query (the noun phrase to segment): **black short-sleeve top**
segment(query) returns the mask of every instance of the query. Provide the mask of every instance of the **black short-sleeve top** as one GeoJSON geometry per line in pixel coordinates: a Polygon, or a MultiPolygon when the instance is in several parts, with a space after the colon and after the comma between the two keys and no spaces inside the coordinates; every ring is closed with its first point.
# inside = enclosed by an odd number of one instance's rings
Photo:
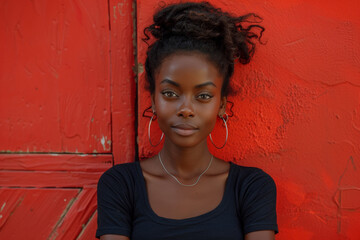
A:
{"type": "Polygon", "coordinates": [[[96,232],[96,237],[107,234],[115,234],[127,236],[132,240],[147,240],[154,239],[159,240],[166,239],[209,240],[213,239],[232,240],[244,239],[244,235],[253,231],[268,230],[278,231],[276,211],[276,187],[272,178],[266,173],[260,169],[251,167],[244,167],[231,163],[223,197],[219,205],[214,209],[204,214],[194,217],[183,219],[170,219],[158,216],[151,208],[148,199],[145,181],[139,162],[128,163],[116,165],[106,171],[101,177],[98,183],[98,228],[96,232]]]}

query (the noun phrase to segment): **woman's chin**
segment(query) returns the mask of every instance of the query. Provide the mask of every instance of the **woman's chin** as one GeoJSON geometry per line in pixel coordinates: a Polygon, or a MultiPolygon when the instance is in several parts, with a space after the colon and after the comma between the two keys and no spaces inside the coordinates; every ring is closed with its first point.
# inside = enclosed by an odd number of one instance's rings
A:
{"type": "Polygon", "coordinates": [[[196,147],[201,144],[202,144],[205,142],[206,145],[206,138],[204,139],[200,139],[193,136],[178,136],[180,135],[176,136],[167,137],[167,142],[168,140],[170,144],[176,146],[180,148],[189,148],[196,147]]]}

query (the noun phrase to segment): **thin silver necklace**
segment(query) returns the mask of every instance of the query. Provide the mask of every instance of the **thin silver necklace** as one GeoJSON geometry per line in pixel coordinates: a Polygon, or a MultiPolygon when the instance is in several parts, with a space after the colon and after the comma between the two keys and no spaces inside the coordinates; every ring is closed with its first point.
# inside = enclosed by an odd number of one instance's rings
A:
{"type": "Polygon", "coordinates": [[[199,181],[203,174],[207,173],[206,172],[210,167],[213,160],[213,155],[211,155],[211,158],[209,164],[205,170],[200,174],[195,183],[191,184],[184,184],[177,179],[177,177],[170,173],[165,167],[162,161],[160,154],[160,152],[159,151],[158,157],[163,168],[167,174],[175,179],[177,183],[178,182],[181,185],[187,187],[191,187],[196,185],[199,181]]]}

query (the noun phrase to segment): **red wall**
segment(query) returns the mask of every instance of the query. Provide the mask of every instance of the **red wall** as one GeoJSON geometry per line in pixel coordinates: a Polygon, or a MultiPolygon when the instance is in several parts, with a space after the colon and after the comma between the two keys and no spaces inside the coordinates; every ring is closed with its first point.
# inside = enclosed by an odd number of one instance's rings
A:
{"type": "MultiPolygon", "coordinates": [[[[266,29],[264,36],[265,45],[258,45],[253,61],[248,66],[238,65],[233,80],[234,87],[238,90],[238,94],[229,98],[234,104],[234,116],[229,121],[229,140],[225,148],[221,150],[211,149],[216,156],[244,165],[261,167],[276,180],[278,195],[278,213],[279,233],[276,239],[312,239],[360,239],[360,143],[360,7],[358,1],[285,1],[281,0],[263,1],[237,1],[213,0],[215,5],[236,14],[255,12],[264,18],[263,24],[266,29]]],[[[142,34],[142,29],[150,22],[153,12],[158,6],[157,1],[138,1],[138,51],[140,63],[144,64],[145,60],[146,45],[139,39],[142,34]]],[[[149,145],[147,137],[147,118],[139,118],[139,152],[142,157],[153,155],[159,149],[154,149],[149,145]]],[[[144,93],[144,73],[140,73],[139,114],[150,105],[149,96],[144,93]]],[[[224,131],[219,121],[214,134],[220,138],[224,136],[224,131]]]]}
{"type": "MultiPolygon", "coordinates": [[[[146,46],[141,40],[143,28],[151,22],[151,17],[159,2],[154,0],[137,0],[135,6],[131,0],[53,0],[18,1],[4,0],[0,2],[0,143],[0,239],[28,239],[30,235],[35,239],[92,239],[96,226],[96,182],[101,173],[114,164],[133,161],[137,142],[140,157],[153,156],[159,149],[150,148],[146,132],[148,119],[141,117],[144,109],[150,105],[149,96],[144,89],[144,66],[146,46]],[[137,41],[134,37],[133,16],[137,21],[137,41]],[[137,60],[133,56],[134,44],[137,49],[137,60]],[[138,121],[138,137],[133,131],[138,121]],[[138,113],[135,105],[136,93],[138,97],[138,113]],[[138,80],[133,73],[133,69],[138,70],[138,80]]],[[[232,84],[239,92],[229,98],[234,104],[234,115],[229,121],[229,142],[223,150],[210,149],[216,156],[244,165],[261,167],[275,179],[278,191],[278,214],[279,232],[277,239],[299,239],[303,240],[334,239],[359,240],[360,212],[360,17],[360,7],[356,0],[336,1],[286,1],[282,0],[262,1],[240,1],[212,0],[213,4],[235,14],[255,12],[263,17],[265,45],[258,45],[253,61],[247,65],[237,65],[232,84]]],[[[214,133],[220,139],[225,135],[219,121],[214,133]]]]}

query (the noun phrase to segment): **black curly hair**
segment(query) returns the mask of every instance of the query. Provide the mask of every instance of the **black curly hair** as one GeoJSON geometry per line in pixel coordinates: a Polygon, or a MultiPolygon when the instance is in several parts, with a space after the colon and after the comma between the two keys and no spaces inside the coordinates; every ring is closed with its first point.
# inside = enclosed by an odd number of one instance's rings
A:
{"type": "Polygon", "coordinates": [[[261,22],[262,18],[255,14],[251,13],[241,16],[236,17],[213,6],[207,2],[196,3],[192,2],[173,4],[160,9],[153,17],[154,23],[144,29],[145,38],[143,40],[149,45],[145,66],[149,92],[153,93],[155,89],[155,82],[154,75],[156,71],[166,57],[176,52],[198,52],[203,54],[216,66],[224,78],[221,94],[226,97],[230,91],[229,81],[234,71],[234,62],[237,58],[240,63],[244,64],[248,63],[254,53],[255,47],[254,39],[260,41],[264,28],[256,23],[261,22]],[[157,40],[152,44],[147,43],[150,38],[149,33],[157,40]],[[259,28],[259,33],[253,32],[253,28],[259,28]]]}

